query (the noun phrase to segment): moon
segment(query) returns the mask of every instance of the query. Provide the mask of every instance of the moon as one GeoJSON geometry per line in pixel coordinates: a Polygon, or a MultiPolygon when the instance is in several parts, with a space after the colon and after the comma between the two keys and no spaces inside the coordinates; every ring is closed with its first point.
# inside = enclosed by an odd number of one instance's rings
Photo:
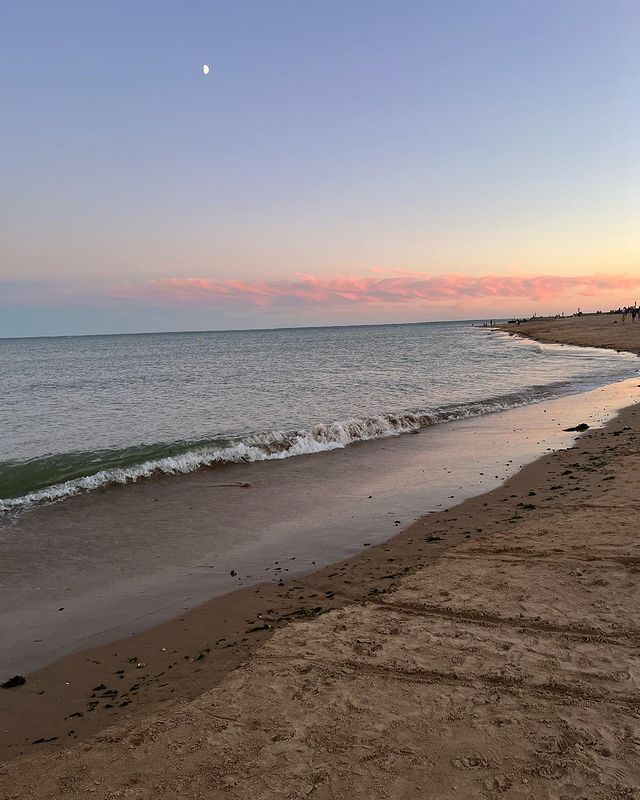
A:
{"type": "Polygon", "coordinates": [[[207,75],[209,73],[210,69],[208,65],[206,64],[205,63],[202,67],[202,71],[204,75],[207,75]]]}

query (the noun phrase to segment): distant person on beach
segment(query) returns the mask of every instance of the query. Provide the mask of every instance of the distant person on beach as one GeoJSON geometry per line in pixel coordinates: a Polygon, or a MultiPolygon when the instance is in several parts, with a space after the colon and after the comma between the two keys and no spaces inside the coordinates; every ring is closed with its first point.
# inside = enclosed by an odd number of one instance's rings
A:
{"type": "Polygon", "coordinates": [[[631,312],[632,323],[636,323],[637,309],[636,307],[632,307],[631,312]]]}

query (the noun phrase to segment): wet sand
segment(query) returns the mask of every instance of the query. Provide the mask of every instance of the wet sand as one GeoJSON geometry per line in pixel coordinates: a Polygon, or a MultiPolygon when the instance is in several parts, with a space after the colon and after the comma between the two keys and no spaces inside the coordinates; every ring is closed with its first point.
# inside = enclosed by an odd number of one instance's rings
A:
{"type": "MultiPolygon", "coordinates": [[[[636,573],[640,559],[636,540],[639,412],[633,406],[602,430],[590,430],[571,448],[545,456],[487,494],[424,517],[385,544],[293,582],[248,587],[139,636],[61,661],[1,697],[4,718],[15,721],[4,742],[11,754],[26,753],[0,768],[4,797],[306,797],[633,797],[640,780],[637,651],[640,634],[636,573]],[[106,705],[118,706],[116,726],[76,747],[61,751],[49,749],[86,736],[108,722],[106,705]],[[57,713],[37,715],[38,700],[53,695],[57,713]],[[60,721],[60,710],[72,696],[79,715],[60,721]],[[135,708],[142,693],[144,713],[152,708],[154,694],[164,704],[147,718],[135,708]],[[19,733],[55,741],[31,744],[15,735],[19,733]],[[175,700],[160,695],[170,685],[175,700]],[[97,680],[108,664],[109,680],[97,680]],[[210,642],[219,632],[226,641],[210,642]]],[[[637,398],[637,382],[627,383],[627,404],[637,398]]]]}

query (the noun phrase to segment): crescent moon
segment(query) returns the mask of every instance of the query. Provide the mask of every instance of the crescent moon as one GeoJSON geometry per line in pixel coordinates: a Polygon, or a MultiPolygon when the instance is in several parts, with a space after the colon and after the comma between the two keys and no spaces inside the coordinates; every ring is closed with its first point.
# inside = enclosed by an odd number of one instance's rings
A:
{"type": "Polygon", "coordinates": [[[202,68],[203,74],[206,75],[209,73],[210,69],[208,65],[206,64],[204,64],[202,68]]]}

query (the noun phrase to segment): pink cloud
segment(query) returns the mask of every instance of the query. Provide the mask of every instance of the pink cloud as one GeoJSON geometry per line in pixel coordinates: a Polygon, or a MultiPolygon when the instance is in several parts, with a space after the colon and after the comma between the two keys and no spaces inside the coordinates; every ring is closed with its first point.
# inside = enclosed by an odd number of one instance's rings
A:
{"type": "Polygon", "coordinates": [[[20,281],[0,283],[0,305],[35,305],[51,307],[82,304],[115,307],[128,302],[140,307],[196,307],[200,309],[229,310],[293,311],[303,313],[310,311],[354,312],[358,309],[434,309],[442,314],[446,308],[461,313],[481,307],[525,307],[532,302],[550,304],[561,299],[580,305],[580,298],[589,298],[589,306],[604,308],[634,302],[634,290],[640,297],[640,275],[528,276],[467,275],[457,274],[435,275],[398,270],[375,270],[364,276],[317,276],[301,274],[290,277],[253,280],[188,277],[162,278],[146,282],[98,283],[92,281],[43,283],[20,281]]]}
{"type": "MultiPolygon", "coordinates": [[[[196,277],[160,279],[134,289],[132,294],[157,302],[269,308],[313,307],[338,308],[349,306],[420,306],[441,305],[462,308],[484,299],[519,299],[545,302],[568,296],[594,298],[614,292],[625,292],[640,288],[640,277],[601,275],[579,276],[476,276],[452,274],[438,276],[404,272],[387,277],[371,276],[339,276],[319,277],[303,274],[291,279],[247,281],[231,279],[221,280],[196,277]]],[[[619,302],[626,302],[623,296],[619,302]]]]}

